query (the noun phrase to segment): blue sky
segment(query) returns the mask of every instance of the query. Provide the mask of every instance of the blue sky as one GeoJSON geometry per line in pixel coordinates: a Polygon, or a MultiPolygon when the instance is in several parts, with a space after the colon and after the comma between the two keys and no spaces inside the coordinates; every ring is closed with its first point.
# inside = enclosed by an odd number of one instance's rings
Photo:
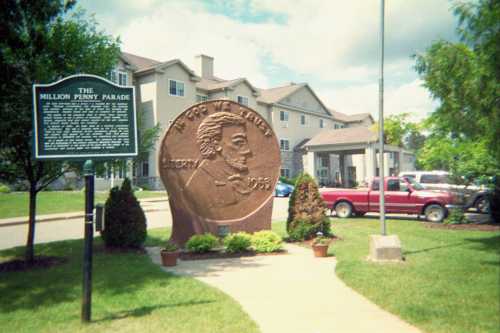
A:
{"type": "MultiPolygon", "coordinates": [[[[327,106],[345,113],[369,112],[375,116],[378,112],[379,0],[236,0],[232,1],[170,0],[80,0],[79,5],[89,14],[94,14],[102,29],[115,36],[121,36],[122,50],[161,61],[179,58],[196,70],[194,56],[201,53],[215,57],[215,75],[228,79],[245,77],[255,86],[265,88],[284,85],[290,82],[308,82],[327,106]]],[[[437,105],[429,96],[414,70],[413,54],[424,51],[434,41],[439,39],[456,40],[456,21],[450,10],[452,3],[444,0],[386,0],[386,15],[385,114],[411,112],[417,120],[432,111],[437,105]]]]}

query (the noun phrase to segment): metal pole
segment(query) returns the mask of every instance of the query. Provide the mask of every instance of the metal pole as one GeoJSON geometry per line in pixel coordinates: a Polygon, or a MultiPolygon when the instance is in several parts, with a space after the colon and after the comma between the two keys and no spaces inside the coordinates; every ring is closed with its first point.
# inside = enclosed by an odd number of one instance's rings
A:
{"type": "Polygon", "coordinates": [[[379,176],[380,180],[379,189],[380,196],[379,197],[379,203],[380,219],[382,235],[386,235],[385,207],[384,188],[384,119],[383,115],[384,101],[384,35],[384,17],[385,5],[384,0],[381,0],[380,17],[381,21],[380,26],[380,68],[379,91],[379,176]]]}
{"type": "Polygon", "coordinates": [[[94,166],[92,160],[85,161],[83,169],[85,178],[85,208],[84,231],[84,246],[83,269],[82,305],[81,312],[81,321],[88,324],[91,320],[91,305],[92,283],[92,261],[93,239],[93,219],[94,197],[94,166]]]}

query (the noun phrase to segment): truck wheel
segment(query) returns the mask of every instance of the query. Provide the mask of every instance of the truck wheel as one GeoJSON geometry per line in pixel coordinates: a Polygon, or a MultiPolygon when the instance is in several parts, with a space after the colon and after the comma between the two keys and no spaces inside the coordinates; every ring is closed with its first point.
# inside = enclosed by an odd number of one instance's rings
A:
{"type": "Polygon", "coordinates": [[[440,205],[438,204],[432,204],[428,206],[427,206],[424,213],[426,218],[429,222],[432,222],[437,223],[442,222],[445,217],[446,213],[445,209],[440,205]]]}
{"type": "Polygon", "coordinates": [[[485,214],[489,212],[489,203],[488,199],[484,196],[483,196],[481,197],[480,197],[475,201],[474,206],[477,211],[477,212],[485,214]]]}
{"type": "Polygon", "coordinates": [[[342,218],[347,218],[351,216],[352,214],[353,208],[351,204],[345,201],[341,201],[335,205],[335,210],[337,217],[342,218]]]}

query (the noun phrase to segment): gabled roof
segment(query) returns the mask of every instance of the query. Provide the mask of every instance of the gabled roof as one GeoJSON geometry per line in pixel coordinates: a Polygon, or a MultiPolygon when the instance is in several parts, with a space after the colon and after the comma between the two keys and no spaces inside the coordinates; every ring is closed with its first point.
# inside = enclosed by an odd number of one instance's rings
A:
{"type": "Polygon", "coordinates": [[[232,80],[223,80],[218,78],[210,79],[205,78],[201,78],[201,80],[197,83],[196,87],[199,89],[204,90],[211,92],[227,89],[233,89],[240,84],[243,83],[247,84],[253,92],[254,96],[259,94],[259,90],[252,85],[250,83],[246,78],[240,78],[232,80]]]}
{"type": "Polygon", "coordinates": [[[162,62],[124,52],[122,52],[120,58],[127,64],[133,68],[134,74],[139,75],[145,74],[156,71],[160,71],[163,69],[173,65],[178,64],[187,72],[188,72],[192,79],[199,80],[195,73],[185,64],[179,59],[175,59],[164,62],[162,62]]]}
{"type": "Polygon", "coordinates": [[[303,145],[303,147],[308,147],[329,145],[346,144],[352,144],[373,142],[377,142],[377,134],[368,127],[362,126],[358,126],[356,127],[352,127],[332,130],[322,131],[315,136],[303,145]]]}
{"type": "Polygon", "coordinates": [[[124,52],[121,52],[121,57],[120,55],[121,60],[130,65],[135,71],[139,70],[160,64],[161,62],[159,61],[139,56],[124,52]]]}
{"type": "Polygon", "coordinates": [[[270,104],[277,103],[306,85],[304,84],[290,84],[290,85],[279,87],[267,89],[259,89],[260,93],[260,97],[256,100],[263,103],[270,104]]]}
{"type": "Polygon", "coordinates": [[[292,83],[286,86],[268,89],[260,89],[261,96],[256,101],[267,104],[275,104],[280,102],[287,97],[291,95],[301,89],[304,88],[308,89],[309,91],[320,104],[324,109],[327,114],[331,116],[330,111],[316,94],[312,88],[306,83],[302,83],[298,84],[292,83]]]}
{"type": "Polygon", "coordinates": [[[335,119],[342,122],[346,123],[350,123],[361,122],[367,118],[370,118],[371,122],[374,123],[374,119],[372,118],[371,114],[367,113],[362,113],[354,114],[350,115],[336,111],[332,109],[329,109],[330,112],[335,119]]]}

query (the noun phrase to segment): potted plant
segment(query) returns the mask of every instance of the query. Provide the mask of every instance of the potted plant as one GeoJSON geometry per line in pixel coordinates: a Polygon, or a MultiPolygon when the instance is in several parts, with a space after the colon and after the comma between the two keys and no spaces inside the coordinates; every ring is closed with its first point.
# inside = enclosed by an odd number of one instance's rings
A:
{"type": "Polygon", "coordinates": [[[177,264],[177,260],[179,255],[178,247],[174,244],[171,243],[167,243],[165,247],[161,250],[160,254],[161,254],[162,265],[165,266],[174,266],[177,264]]]}
{"type": "Polygon", "coordinates": [[[322,233],[318,231],[317,236],[314,240],[313,239],[312,246],[315,258],[316,257],[327,257],[327,253],[330,242],[330,238],[324,237],[322,233]]]}

